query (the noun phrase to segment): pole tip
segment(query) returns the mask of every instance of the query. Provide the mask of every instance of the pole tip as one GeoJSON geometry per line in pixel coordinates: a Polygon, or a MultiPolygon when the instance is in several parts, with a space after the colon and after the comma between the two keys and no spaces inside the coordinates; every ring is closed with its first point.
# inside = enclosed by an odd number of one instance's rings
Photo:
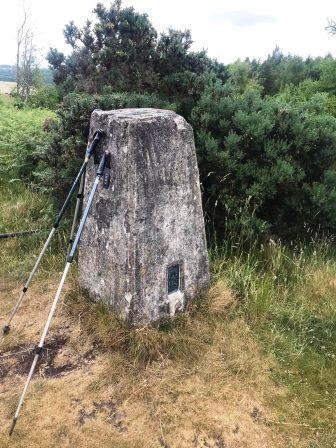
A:
{"type": "Polygon", "coordinates": [[[4,327],[3,325],[3,334],[6,335],[8,334],[10,330],[10,326],[9,325],[5,325],[4,327]]]}
{"type": "Polygon", "coordinates": [[[17,421],[17,417],[14,417],[9,431],[9,436],[11,436],[12,435],[17,421]]]}

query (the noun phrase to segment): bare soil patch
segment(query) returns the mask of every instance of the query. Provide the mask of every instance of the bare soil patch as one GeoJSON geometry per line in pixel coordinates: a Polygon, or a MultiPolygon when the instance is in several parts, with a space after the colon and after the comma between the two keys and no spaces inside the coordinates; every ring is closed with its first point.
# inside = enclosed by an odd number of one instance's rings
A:
{"type": "MultiPolygon", "coordinates": [[[[99,348],[98,344],[93,344],[93,346],[83,353],[75,353],[69,344],[69,337],[59,334],[55,334],[44,346],[36,368],[36,374],[46,378],[56,378],[64,375],[77,369],[84,368],[89,363],[94,360],[99,352],[99,348]]],[[[0,381],[4,381],[7,376],[13,377],[18,376],[26,376],[28,373],[35,354],[35,347],[26,344],[12,347],[7,352],[0,352],[0,381]]]]}

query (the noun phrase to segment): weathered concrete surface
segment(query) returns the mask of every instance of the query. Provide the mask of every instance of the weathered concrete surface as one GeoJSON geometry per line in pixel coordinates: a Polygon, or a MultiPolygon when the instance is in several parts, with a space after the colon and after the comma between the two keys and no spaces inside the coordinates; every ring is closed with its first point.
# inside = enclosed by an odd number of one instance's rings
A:
{"type": "MultiPolygon", "coordinates": [[[[107,134],[98,150],[99,156],[106,147],[111,152],[111,181],[109,189],[104,189],[100,185],[81,239],[79,255],[79,282],[96,300],[102,300],[122,318],[135,325],[141,325],[170,316],[184,309],[188,300],[192,299],[208,287],[209,281],[208,263],[198,170],[192,128],[182,117],[171,111],[151,109],[124,109],[105,112],[98,110],[94,111],[91,118],[90,139],[98,128],[102,128],[107,134]],[[180,277],[177,290],[169,294],[167,277],[174,269],[167,271],[171,265],[179,265],[180,277]]],[[[85,190],[85,202],[95,177],[96,167],[91,160],[87,170],[85,190]]]]}

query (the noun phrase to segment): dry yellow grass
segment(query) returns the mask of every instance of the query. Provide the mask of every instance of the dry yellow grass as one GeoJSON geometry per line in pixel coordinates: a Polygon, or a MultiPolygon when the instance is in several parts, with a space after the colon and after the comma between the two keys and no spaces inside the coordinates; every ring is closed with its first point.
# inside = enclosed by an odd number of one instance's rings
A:
{"type": "MultiPolygon", "coordinates": [[[[72,304],[71,296],[78,294],[76,286],[71,287],[69,298],[58,312],[47,341],[44,358],[32,383],[15,432],[11,440],[7,434],[10,423],[31,359],[26,353],[7,356],[32,347],[37,341],[58,280],[56,275],[54,281],[45,283],[39,279],[34,285],[27,300],[13,323],[13,331],[1,341],[0,370],[1,422],[0,447],[100,447],[171,447],[268,448],[301,446],[294,430],[287,434],[276,424],[277,418],[265,403],[271,394],[286,394],[283,389],[274,385],[268,376],[272,361],[262,356],[244,319],[227,319],[229,307],[235,307],[235,299],[223,282],[217,284],[210,292],[199,314],[191,312],[185,320],[191,320],[190,328],[177,330],[192,344],[193,338],[199,354],[190,359],[181,355],[168,356],[158,347],[158,355],[144,363],[129,350],[124,351],[121,342],[114,341],[115,347],[109,351],[108,341],[114,339],[112,326],[110,335],[105,335],[102,343],[98,336],[109,330],[103,328],[98,316],[88,323],[88,315],[96,309],[81,299],[72,304]],[[97,336],[94,328],[87,329],[95,321],[97,336]],[[207,319],[201,318],[205,308],[207,319]],[[76,311],[69,312],[72,305],[76,311]],[[202,351],[198,346],[200,339],[202,351]]],[[[1,284],[1,318],[5,315],[17,296],[19,287],[1,284]]],[[[144,329],[136,336],[154,345],[160,331],[153,329],[144,329]]],[[[122,334],[116,330],[116,339],[122,334]]]]}
{"type": "Polygon", "coordinates": [[[15,88],[16,84],[15,82],[0,81],[0,93],[5,94],[10,94],[11,91],[15,88]]]}

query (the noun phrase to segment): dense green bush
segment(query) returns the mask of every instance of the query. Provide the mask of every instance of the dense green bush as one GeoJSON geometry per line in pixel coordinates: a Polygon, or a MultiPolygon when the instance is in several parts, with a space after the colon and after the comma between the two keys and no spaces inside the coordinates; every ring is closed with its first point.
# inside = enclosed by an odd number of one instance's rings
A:
{"type": "Polygon", "coordinates": [[[182,31],[171,29],[159,36],[147,15],[136,12],[133,7],[123,7],[120,0],[116,0],[106,8],[101,2],[97,4],[94,10],[94,20],[86,22],[83,28],[79,28],[72,22],[66,25],[64,31],[65,40],[72,50],[70,55],[66,56],[55,49],[51,49],[47,58],[54,71],[54,81],[66,93],[74,91],[81,91],[91,94],[102,93],[107,85],[115,92],[123,91],[143,93],[144,91],[181,99],[186,99],[199,92],[199,79],[205,72],[212,71],[216,72],[218,76],[225,76],[225,66],[208,57],[205,51],[196,52],[191,51],[192,41],[191,35],[189,30],[182,31]]]}
{"type": "Polygon", "coordinates": [[[43,109],[56,110],[61,100],[61,96],[59,88],[53,85],[42,85],[32,91],[26,102],[22,100],[16,89],[13,89],[10,95],[13,99],[14,106],[18,109],[32,109],[43,109]]]}
{"type": "Polygon", "coordinates": [[[250,234],[257,233],[268,228],[273,232],[287,236],[297,235],[306,228],[336,231],[336,119],[327,112],[327,98],[322,94],[316,94],[306,101],[292,103],[276,97],[262,97],[259,89],[248,89],[242,93],[236,93],[230,84],[217,81],[208,86],[192,113],[192,122],[195,132],[201,175],[203,183],[206,208],[217,229],[229,228],[238,223],[250,234]]]}
{"type": "MultiPolygon", "coordinates": [[[[292,102],[284,95],[277,97],[263,96],[259,84],[248,82],[244,88],[233,82],[223,83],[210,76],[207,85],[201,98],[194,106],[189,118],[194,128],[201,176],[204,192],[204,208],[219,236],[238,226],[250,237],[268,230],[282,236],[291,237],[309,229],[336,231],[336,173],[334,169],[336,158],[336,119],[328,113],[328,96],[324,94],[313,94],[308,100],[293,98],[292,102]]],[[[38,156],[38,168],[34,170],[34,182],[57,197],[64,197],[81,163],[88,136],[90,114],[97,107],[104,110],[128,107],[159,107],[180,110],[180,104],[171,104],[154,94],[116,93],[101,95],[90,95],[73,93],[66,96],[57,114],[58,120],[47,123],[49,138],[33,154],[38,156]]]]}
{"type": "MultiPolygon", "coordinates": [[[[194,127],[201,177],[204,193],[204,209],[219,237],[237,226],[250,237],[268,230],[282,236],[291,237],[301,233],[307,229],[336,231],[336,174],[334,168],[336,160],[336,119],[328,113],[329,99],[327,94],[312,94],[309,99],[293,97],[292,101],[284,94],[277,97],[263,96],[259,85],[253,82],[238,86],[235,81],[223,83],[210,76],[202,96],[192,109],[189,119],[194,127]]],[[[21,151],[17,157],[25,171],[20,173],[21,177],[27,176],[27,169],[31,173],[29,179],[35,186],[48,191],[56,198],[63,198],[69,188],[82,160],[89,132],[89,121],[92,111],[97,108],[105,110],[129,107],[154,107],[174,109],[181,113],[180,103],[172,104],[154,94],[114,93],[95,95],[73,93],[65,96],[57,114],[57,120],[50,120],[45,123],[47,138],[40,140],[31,151],[21,151]]]]}
{"type": "Polygon", "coordinates": [[[50,119],[54,117],[54,113],[48,110],[31,110],[27,109],[17,110],[11,104],[0,104],[0,184],[4,184],[10,182],[23,180],[25,183],[30,185],[36,181],[35,173],[38,168],[40,157],[40,148],[45,145],[49,135],[44,132],[44,126],[45,120],[50,119]]]}
{"type": "Polygon", "coordinates": [[[54,80],[60,90],[67,94],[58,113],[59,123],[50,125],[52,142],[39,149],[39,181],[45,188],[54,189],[55,193],[64,195],[81,161],[88,133],[89,117],[94,108],[106,109],[150,106],[172,108],[192,123],[195,133],[201,178],[204,191],[204,208],[213,229],[221,238],[234,227],[249,237],[268,231],[286,237],[297,236],[308,229],[336,231],[336,130],[335,61],[331,55],[321,58],[303,58],[293,55],[284,55],[278,47],[263,61],[250,60],[238,61],[226,66],[208,57],[205,51],[191,52],[192,39],[190,32],[173,30],[158,35],[146,14],[140,14],[131,7],[122,7],[121,0],[117,0],[107,8],[98,3],[94,11],[95,19],[80,29],[72,22],[64,28],[65,41],[73,50],[68,57],[54,49],[49,50],[48,60],[54,72],[54,80]]]}
{"type": "Polygon", "coordinates": [[[56,86],[48,85],[43,85],[33,92],[29,98],[27,102],[28,107],[35,108],[45,109],[56,110],[61,99],[61,97],[58,89],[56,86]]]}

